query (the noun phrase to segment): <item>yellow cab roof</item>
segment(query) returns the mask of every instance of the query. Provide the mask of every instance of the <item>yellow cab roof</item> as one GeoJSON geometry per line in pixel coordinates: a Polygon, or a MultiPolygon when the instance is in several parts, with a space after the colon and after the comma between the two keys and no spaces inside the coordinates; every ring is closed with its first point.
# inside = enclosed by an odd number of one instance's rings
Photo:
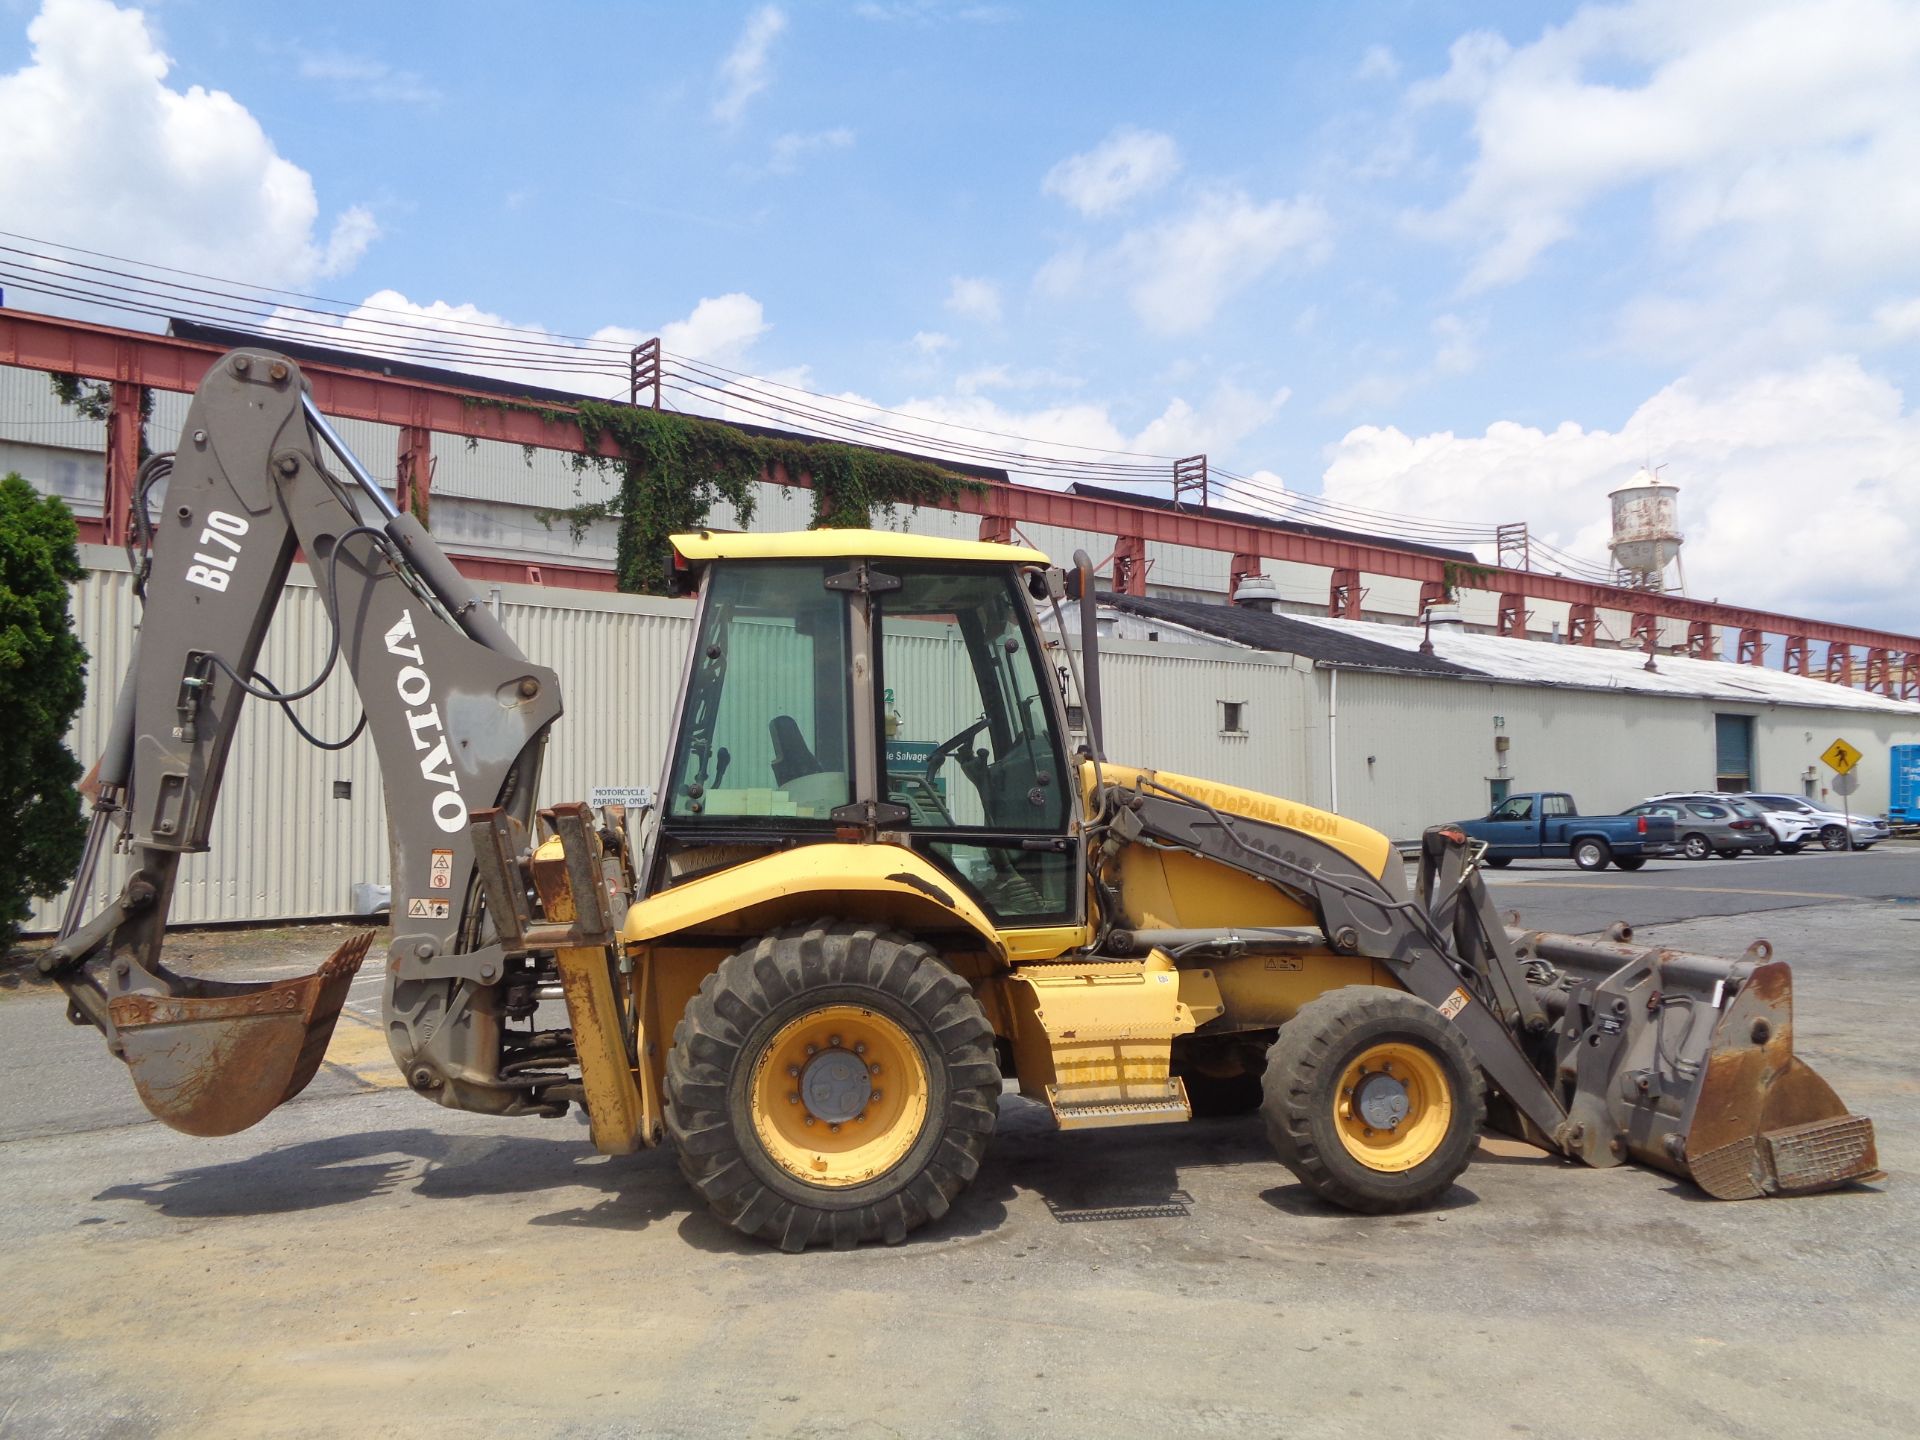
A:
{"type": "Polygon", "coordinates": [[[923,560],[941,562],[1048,565],[1050,560],[1043,553],[1028,547],[992,542],[958,540],[867,529],[824,528],[804,531],[772,533],[735,533],[708,531],[671,536],[671,543],[680,556],[696,566],[715,560],[849,557],[923,560]]]}

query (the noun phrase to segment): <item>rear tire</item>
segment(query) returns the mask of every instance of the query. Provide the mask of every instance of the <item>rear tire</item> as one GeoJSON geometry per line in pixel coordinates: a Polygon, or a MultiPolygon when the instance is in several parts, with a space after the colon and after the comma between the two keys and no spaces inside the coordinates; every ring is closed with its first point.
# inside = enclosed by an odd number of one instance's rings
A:
{"type": "Polygon", "coordinates": [[[1282,1029],[1269,1055],[1263,1109],[1268,1134],[1282,1163],[1310,1190],[1333,1205],[1362,1214],[1396,1213],[1431,1203],[1451,1185],[1470,1163],[1486,1113],[1482,1076],[1458,1030],[1428,1004],[1407,993],[1376,986],[1353,986],[1330,991],[1304,1006],[1282,1029]],[[1365,1122],[1398,1115],[1396,1125],[1375,1128],[1365,1122]]]}
{"type": "Polygon", "coordinates": [[[1638,871],[1646,865],[1646,856],[1632,857],[1616,858],[1613,863],[1619,870],[1631,872],[1638,871]]]}
{"type": "Polygon", "coordinates": [[[1576,864],[1581,870],[1594,871],[1604,870],[1611,861],[1611,850],[1606,841],[1598,838],[1588,838],[1574,842],[1571,853],[1576,864]]]}
{"type": "Polygon", "coordinates": [[[1804,841],[1782,842],[1778,845],[1779,852],[1788,855],[1796,855],[1801,852],[1804,847],[1804,841]]]}
{"type": "Polygon", "coordinates": [[[1483,863],[1490,868],[1499,869],[1504,869],[1511,865],[1512,861],[1511,857],[1497,857],[1489,856],[1484,858],[1483,863]]]}
{"type": "Polygon", "coordinates": [[[1687,859],[1698,861],[1705,860],[1713,853],[1712,847],[1706,836],[1696,833],[1686,835],[1682,842],[1682,850],[1687,859]]]}
{"type": "Polygon", "coordinates": [[[947,1212],[954,1197],[974,1178],[996,1122],[1001,1080],[991,1027],[970,987],[927,948],[903,935],[863,924],[822,920],[776,932],[735,953],[706,978],[677,1026],[666,1069],[666,1122],[686,1178],[728,1226],[795,1252],[822,1241],[843,1249],[875,1238],[891,1244],[947,1212]]]}

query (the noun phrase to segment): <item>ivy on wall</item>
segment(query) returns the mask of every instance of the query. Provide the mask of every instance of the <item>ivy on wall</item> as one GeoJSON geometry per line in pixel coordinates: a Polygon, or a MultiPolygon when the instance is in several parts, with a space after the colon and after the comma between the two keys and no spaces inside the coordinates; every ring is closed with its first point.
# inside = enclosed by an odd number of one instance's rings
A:
{"type": "MultiPolygon", "coordinates": [[[[87,419],[102,422],[110,420],[112,409],[112,386],[105,382],[85,380],[71,373],[51,372],[49,378],[52,392],[59,401],[87,419]]],[[[139,403],[139,438],[138,459],[144,463],[150,452],[147,440],[148,426],[153,410],[153,393],[150,387],[141,387],[139,403]]]]}
{"type": "Polygon", "coordinates": [[[573,419],[579,428],[588,452],[570,458],[577,472],[591,468],[620,476],[619,490],[606,500],[557,511],[577,540],[595,520],[617,519],[616,575],[619,588],[630,593],[667,594],[671,568],[670,535],[700,529],[717,502],[729,503],[743,526],[753,518],[759,480],[782,468],[788,477],[808,476],[813,490],[812,528],[856,528],[870,525],[876,510],[890,515],[897,507],[951,503],[963,493],[982,493],[984,484],[922,460],[841,443],[759,435],[699,417],[621,404],[587,401],[571,413],[534,410],[549,419],[573,419]],[[619,457],[599,454],[603,442],[611,442],[619,457]]]}

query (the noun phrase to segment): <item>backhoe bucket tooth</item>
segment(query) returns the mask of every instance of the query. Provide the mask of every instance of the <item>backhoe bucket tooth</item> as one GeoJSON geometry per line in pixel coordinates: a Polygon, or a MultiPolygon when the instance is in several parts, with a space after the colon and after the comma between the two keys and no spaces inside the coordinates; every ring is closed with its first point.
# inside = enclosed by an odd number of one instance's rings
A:
{"type": "Polygon", "coordinates": [[[190,980],[166,974],[165,981],[180,988],[172,995],[141,992],[118,995],[107,1005],[121,1051],[143,1102],[156,1117],[176,1130],[198,1136],[224,1136],[251,1127],[278,1105],[298,1095],[318,1072],[351,982],[367,954],[373,931],[346,940],[314,974],[292,980],[247,984],[190,980]]]}
{"type": "Polygon", "coordinates": [[[1872,1121],[1850,1113],[1831,1087],[1793,1053],[1790,967],[1778,961],[1758,965],[1726,1007],[1715,1026],[1685,1137],[1685,1162],[1692,1180],[1717,1199],[1741,1199],[1815,1192],[1875,1175],[1878,1165],[1872,1121]]]}

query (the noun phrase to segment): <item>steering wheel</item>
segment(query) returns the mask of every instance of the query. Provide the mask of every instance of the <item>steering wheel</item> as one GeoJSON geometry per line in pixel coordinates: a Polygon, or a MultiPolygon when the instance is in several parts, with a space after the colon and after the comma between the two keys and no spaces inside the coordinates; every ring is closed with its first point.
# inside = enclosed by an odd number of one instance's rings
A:
{"type": "Polygon", "coordinates": [[[930,786],[934,781],[945,762],[966,747],[988,725],[988,719],[984,714],[980,719],[944,742],[929,756],[925,773],[930,786]]]}

